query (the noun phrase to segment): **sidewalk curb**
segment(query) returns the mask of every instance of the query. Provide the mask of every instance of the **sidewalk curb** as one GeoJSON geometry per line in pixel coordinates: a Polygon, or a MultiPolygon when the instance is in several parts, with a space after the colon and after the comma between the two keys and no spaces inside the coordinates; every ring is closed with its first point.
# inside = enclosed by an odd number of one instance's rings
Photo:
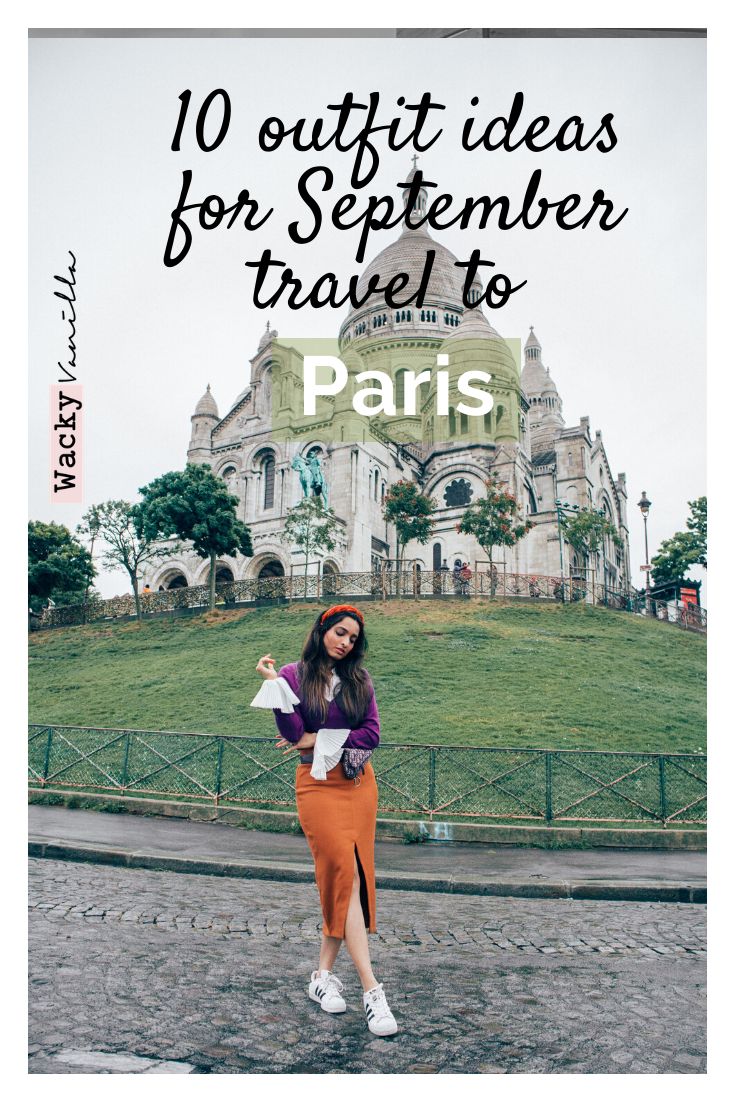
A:
{"type": "MultiPolygon", "coordinates": [[[[409,843],[428,843],[435,840],[497,845],[521,845],[544,848],[614,848],[706,851],[708,831],[673,827],[659,829],[557,826],[536,826],[410,819],[377,818],[376,840],[409,843]]],[[[276,811],[247,807],[236,807],[85,792],[28,787],[29,804],[46,804],[101,811],[109,811],[204,822],[218,822],[237,827],[292,834],[301,832],[297,814],[292,811],[276,811]]]]}
{"type": "MultiPolygon", "coordinates": [[[[679,882],[661,883],[636,881],[574,880],[535,882],[493,880],[489,878],[437,878],[392,872],[376,874],[376,888],[438,893],[549,899],[602,900],[652,902],[707,903],[707,886],[679,882]]],[[[66,843],[61,840],[37,841],[31,839],[28,843],[28,857],[106,864],[121,867],[204,875],[303,883],[314,883],[314,873],[312,867],[294,863],[258,861],[251,858],[247,863],[172,856],[153,852],[118,850],[66,843]]]]}

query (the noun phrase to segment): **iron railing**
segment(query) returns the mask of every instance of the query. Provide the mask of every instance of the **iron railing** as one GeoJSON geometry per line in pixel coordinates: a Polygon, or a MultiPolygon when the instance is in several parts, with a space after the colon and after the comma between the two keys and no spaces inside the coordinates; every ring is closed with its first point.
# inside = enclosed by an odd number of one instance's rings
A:
{"type": "MultiPolygon", "coordinates": [[[[342,597],[385,600],[393,598],[457,597],[522,598],[539,601],[584,602],[618,610],[646,614],[645,597],[634,590],[617,589],[576,576],[551,576],[511,573],[495,567],[473,570],[467,581],[450,571],[425,571],[414,566],[410,569],[324,574],[294,574],[288,577],[255,578],[223,583],[217,585],[217,601],[220,606],[287,600],[297,601],[307,599],[327,601],[342,597]]],[[[115,598],[92,601],[87,604],[45,609],[33,619],[32,627],[51,627],[107,621],[134,616],[136,610],[132,593],[115,598]]],[[[182,610],[205,610],[209,604],[209,586],[201,585],[140,594],[142,612],[146,615],[176,614],[182,610]]],[[[649,614],[690,630],[706,632],[707,612],[698,606],[670,609],[666,602],[650,601],[649,614]]]]}
{"type": "MultiPolygon", "coordinates": [[[[681,824],[706,822],[706,759],[705,755],[417,745],[381,743],[372,759],[378,783],[379,811],[432,819],[475,818],[553,822],[592,822],[681,824]]],[[[29,785],[55,791],[81,791],[277,808],[295,807],[294,757],[277,748],[273,739],[195,733],[165,732],[30,724],[29,729],[29,785]]]]}

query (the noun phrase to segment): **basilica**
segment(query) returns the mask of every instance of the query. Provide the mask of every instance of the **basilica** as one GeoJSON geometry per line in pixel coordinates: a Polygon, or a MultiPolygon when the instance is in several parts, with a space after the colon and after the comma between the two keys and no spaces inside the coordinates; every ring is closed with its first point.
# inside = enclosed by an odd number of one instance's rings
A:
{"type": "MultiPolygon", "coordinates": [[[[472,570],[482,570],[488,556],[472,537],[456,531],[465,507],[485,494],[485,481],[492,472],[515,495],[532,528],[513,549],[495,548],[493,561],[510,573],[555,576],[582,568],[570,546],[560,546],[557,503],[603,511],[619,533],[620,544],[609,538],[594,564],[597,578],[616,590],[630,585],[626,475],[613,476],[599,429],[592,433],[588,416],[569,427],[564,420],[562,399],[543,360],[541,343],[532,326],[522,352],[522,366],[482,311],[480,282],[472,284],[470,309],[463,306],[463,277],[454,255],[423,228],[405,226],[399,236],[373,259],[359,278],[358,300],[376,272],[383,286],[394,274],[407,273],[406,299],[425,275],[428,250],[434,250],[433,264],[421,307],[396,310],[375,296],[346,316],[338,335],[339,356],[348,370],[349,386],[329,403],[328,416],[306,418],[303,409],[303,356],[267,325],[251,363],[250,381],[222,416],[208,385],[193,412],[187,462],[209,464],[238,499],[238,515],[251,528],[253,558],[223,557],[217,564],[218,581],[289,575],[304,570],[303,557],[282,537],[286,515],[305,495],[298,469],[309,463],[323,475],[327,501],[340,523],[337,547],[306,569],[325,574],[376,570],[395,557],[395,532],[383,517],[383,500],[392,483],[411,479],[436,503],[433,534],[428,544],[409,543],[403,555],[429,571],[467,561],[472,570]],[[407,373],[436,369],[437,362],[447,363],[451,381],[470,369],[491,374],[492,410],[480,417],[466,416],[455,399],[446,417],[438,417],[433,382],[418,388],[416,414],[392,416],[357,417],[352,404],[357,373],[378,369],[391,377],[400,398],[407,373]]],[[[186,550],[149,566],[145,580],[154,590],[204,584],[208,580],[209,562],[186,550]]],[[[428,197],[422,187],[414,209],[423,214],[428,197]]]]}

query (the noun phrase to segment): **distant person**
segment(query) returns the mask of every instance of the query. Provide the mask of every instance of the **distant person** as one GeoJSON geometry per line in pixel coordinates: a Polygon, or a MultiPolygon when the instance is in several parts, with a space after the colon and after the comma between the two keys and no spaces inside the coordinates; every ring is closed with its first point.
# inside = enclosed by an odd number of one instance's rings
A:
{"type": "Polygon", "coordinates": [[[150,594],[152,591],[150,585],[146,583],[142,590],[143,594],[150,594]]]}
{"type": "Polygon", "coordinates": [[[461,575],[462,563],[460,559],[455,560],[452,572],[452,577],[455,595],[460,596],[462,591],[462,584],[461,575]]]}
{"type": "Polygon", "coordinates": [[[460,574],[462,595],[469,597],[470,595],[470,583],[472,576],[472,572],[467,562],[463,562],[461,567],[460,574]]]}
{"type": "Polygon", "coordinates": [[[344,940],[362,982],[364,1010],[369,1030],[378,1037],[395,1034],[398,1026],[372,969],[367,933],[376,931],[374,850],[378,795],[374,770],[368,758],[380,739],[380,722],[372,682],[362,664],[367,645],[362,612],[351,605],[335,605],[318,615],[307,637],[300,661],[283,666],[277,674],[271,654],[262,656],[255,669],[265,680],[251,706],[272,708],[281,739],[275,745],[300,752],[301,762],[296,768],[295,789],[299,819],[313,855],[323,919],[319,965],[312,973],[307,995],[330,1014],[346,1011],[341,982],[331,970],[344,940]]]}

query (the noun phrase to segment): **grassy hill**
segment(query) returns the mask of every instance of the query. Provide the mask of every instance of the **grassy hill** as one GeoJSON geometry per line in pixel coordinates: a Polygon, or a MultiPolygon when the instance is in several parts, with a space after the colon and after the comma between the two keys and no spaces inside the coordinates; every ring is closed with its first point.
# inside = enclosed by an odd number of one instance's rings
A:
{"type": "MultiPolygon", "coordinates": [[[[705,750],[705,681],[706,639],[663,623],[589,607],[452,600],[440,603],[405,600],[365,605],[369,646],[367,665],[375,682],[384,741],[473,745],[680,752],[705,750]]],[[[271,736],[274,726],[270,713],[248,707],[261,681],[254,671],[259,656],[270,651],[279,665],[298,659],[304,637],[320,606],[309,604],[216,613],[190,619],[76,627],[30,635],[29,712],[31,722],[271,736]]]]}

